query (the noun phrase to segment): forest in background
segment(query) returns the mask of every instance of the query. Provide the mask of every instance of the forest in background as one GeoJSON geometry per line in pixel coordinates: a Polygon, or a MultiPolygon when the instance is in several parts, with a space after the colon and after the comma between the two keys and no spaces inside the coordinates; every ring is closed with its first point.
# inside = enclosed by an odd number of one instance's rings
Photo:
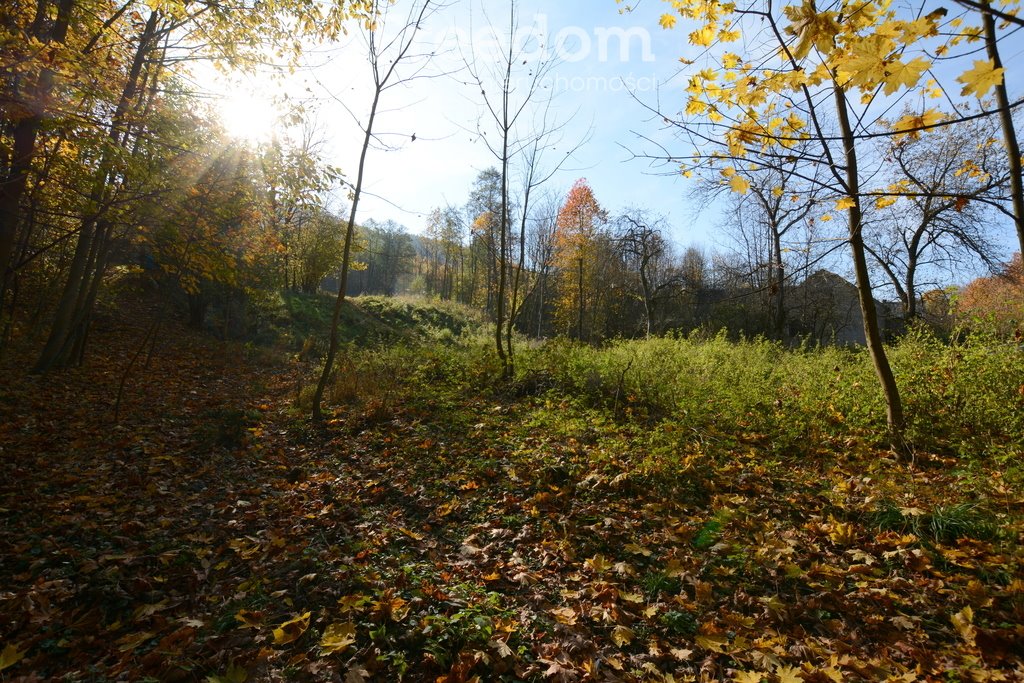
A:
{"type": "Polygon", "coordinates": [[[462,77],[479,96],[481,142],[490,158],[460,205],[435,208],[420,234],[362,215],[367,167],[389,148],[376,125],[395,89],[424,76],[431,55],[416,40],[442,7],[430,0],[246,3],[14,0],[0,9],[0,265],[0,459],[0,678],[21,681],[497,680],[614,681],[1009,681],[1024,677],[1024,494],[1023,263],[998,245],[1024,241],[1024,194],[1010,51],[1022,27],[1015,2],[897,8],[881,2],[739,6],[706,0],[666,0],[659,30],[687,32],[686,87],[667,112],[650,112],[671,138],[637,154],[690,178],[689,201],[720,218],[731,247],[715,253],[673,244],[668,221],[641,206],[607,208],[583,178],[566,191],[553,182],[588,136],[557,117],[543,85],[558,61],[525,58],[517,2],[491,18],[505,48],[493,59],[464,58],[462,77]],[[361,36],[370,97],[351,103],[363,135],[359,155],[340,166],[325,157],[321,134],[298,109],[285,133],[258,144],[238,139],[191,87],[193,63],[245,70],[348,34],[361,36]],[[961,289],[949,283],[984,270],[961,289]]]}
{"type": "MultiPolygon", "coordinates": [[[[489,19],[508,50],[485,62],[466,56],[463,75],[480,88],[482,138],[495,164],[479,173],[463,205],[434,208],[419,235],[358,215],[366,166],[387,150],[373,126],[392,89],[422,77],[431,57],[421,51],[416,36],[440,9],[435,3],[283,3],[273,11],[213,11],[204,5],[150,7],[129,2],[111,7],[66,1],[12,4],[4,10],[5,60],[0,258],[4,264],[0,318],[3,345],[42,343],[32,369],[41,372],[78,365],[84,360],[95,303],[111,277],[140,272],[197,328],[215,306],[221,330],[245,337],[261,298],[283,289],[313,293],[326,284],[347,293],[412,293],[476,306],[494,321],[496,352],[511,372],[514,331],[540,339],[561,336],[586,342],[706,329],[780,340],[866,344],[875,359],[891,410],[899,404],[881,344],[922,321],[947,338],[955,328],[984,322],[1010,334],[1019,322],[1020,261],[1000,246],[1022,234],[1019,144],[998,46],[1021,28],[1013,12],[964,5],[957,17],[938,11],[912,21],[892,11],[838,32],[826,11],[820,26],[839,47],[829,53],[824,38],[808,41],[797,22],[778,35],[800,38],[777,79],[757,79],[757,60],[729,51],[738,30],[692,36],[713,63],[690,76],[685,112],[664,119],[678,134],[678,149],[662,157],[691,177],[690,200],[720,224],[729,248],[716,252],[673,244],[677,229],[643,206],[605,208],[584,179],[565,192],[551,182],[586,137],[573,138],[573,121],[557,119],[543,81],[559,64],[544,52],[532,64],[516,6],[489,19]],[[255,69],[268,49],[284,60],[298,58],[303,40],[329,42],[348,31],[363,33],[372,100],[359,105],[364,139],[360,156],[341,169],[323,158],[325,134],[300,107],[279,134],[260,144],[235,138],[190,85],[197,61],[229,69],[255,69]],[[870,37],[878,55],[848,73],[845,60],[870,37]],[[826,100],[829,68],[840,91],[861,96],[837,110],[826,100]],[[944,83],[931,59],[972,67],[944,83]],[[991,273],[960,289],[948,285],[981,268],[991,273]],[[338,187],[349,196],[346,206],[331,206],[338,187]],[[971,61],[983,49],[991,59],[971,61]]],[[[703,17],[698,2],[662,16],[662,27],[671,31],[678,19],[703,17]]]]}

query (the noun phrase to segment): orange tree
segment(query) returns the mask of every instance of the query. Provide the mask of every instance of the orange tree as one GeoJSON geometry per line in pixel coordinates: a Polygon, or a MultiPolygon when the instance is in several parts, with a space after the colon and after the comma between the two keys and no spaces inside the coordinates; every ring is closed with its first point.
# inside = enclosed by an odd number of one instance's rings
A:
{"type": "Polygon", "coordinates": [[[1024,330],[1024,264],[1021,259],[1021,253],[1016,253],[1010,262],[997,274],[976,279],[967,285],[957,299],[957,311],[960,317],[974,323],[991,324],[998,333],[1008,335],[1013,334],[1020,335],[1024,330]]]}
{"type": "Polygon", "coordinates": [[[574,184],[558,214],[553,262],[558,273],[557,296],[555,304],[555,318],[558,329],[581,341],[593,339],[602,332],[600,303],[602,292],[602,239],[607,220],[607,214],[597,201],[592,190],[583,178],[574,184]]]}

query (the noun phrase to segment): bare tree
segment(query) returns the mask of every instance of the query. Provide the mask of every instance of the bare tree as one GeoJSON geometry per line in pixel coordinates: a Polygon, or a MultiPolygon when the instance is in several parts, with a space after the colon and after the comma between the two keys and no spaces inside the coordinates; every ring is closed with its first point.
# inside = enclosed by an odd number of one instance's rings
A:
{"type": "Polygon", "coordinates": [[[555,193],[548,192],[536,202],[534,214],[530,222],[531,228],[528,232],[526,242],[529,262],[528,266],[534,274],[534,304],[536,316],[535,334],[537,338],[543,337],[545,312],[548,300],[549,280],[552,272],[558,214],[561,204],[559,197],[555,193]]]}
{"type": "Polygon", "coordinates": [[[429,55],[420,54],[415,51],[417,35],[426,20],[439,8],[432,0],[418,0],[410,4],[406,15],[394,15],[399,9],[386,0],[379,0],[375,5],[375,19],[364,23],[363,30],[367,52],[367,58],[373,87],[371,101],[364,121],[360,123],[363,137],[355,183],[351,187],[351,205],[345,235],[345,243],[340,273],[338,294],[333,308],[330,337],[325,363],[313,397],[312,416],[314,420],[322,419],[322,399],[332,373],[339,342],[338,326],[345,299],[358,208],[363,191],[367,159],[371,148],[378,138],[374,128],[384,94],[395,87],[424,76],[429,55]],[[403,72],[400,67],[410,66],[409,72],[403,72]]]}
{"type": "Polygon", "coordinates": [[[991,215],[1008,188],[1009,178],[1005,152],[997,145],[997,122],[989,119],[978,119],[917,136],[885,141],[887,157],[895,164],[894,190],[904,195],[879,200],[880,207],[870,213],[874,220],[866,233],[866,247],[898,295],[905,319],[909,321],[918,316],[918,293],[922,287],[938,286],[938,281],[922,282],[921,278],[937,272],[955,273],[969,261],[977,259],[993,269],[997,261],[996,249],[987,236],[991,215]]]}
{"type": "Polygon", "coordinates": [[[727,209],[725,228],[743,264],[737,274],[747,281],[751,294],[762,297],[768,332],[777,339],[784,340],[786,336],[786,290],[792,282],[808,273],[786,256],[792,253],[813,251],[816,245],[810,238],[816,215],[820,210],[823,192],[819,166],[804,167],[795,155],[789,159],[765,159],[755,168],[740,168],[735,171],[748,185],[747,192],[741,194],[730,191],[728,179],[704,178],[695,187],[693,194],[703,208],[713,201],[724,197],[727,209]]]}
{"type": "Polygon", "coordinates": [[[674,291],[682,288],[682,272],[673,266],[671,245],[665,237],[667,226],[664,218],[651,215],[640,209],[630,209],[615,220],[616,238],[629,271],[635,274],[639,285],[639,296],[644,312],[644,332],[647,337],[651,335],[661,310],[661,305],[674,291]]]}
{"type": "MultiPolygon", "coordinates": [[[[518,3],[513,0],[508,5],[507,23],[503,23],[501,33],[504,43],[495,62],[476,54],[476,45],[468,46],[469,53],[463,55],[467,70],[480,95],[483,113],[478,123],[480,136],[499,165],[500,196],[498,214],[495,218],[497,242],[494,246],[495,274],[496,280],[494,342],[504,378],[510,377],[514,369],[514,358],[511,334],[520,303],[518,295],[525,261],[525,236],[534,192],[552,177],[580,143],[565,149],[559,159],[549,166],[543,163],[544,156],[564,143],[562,133],[567,121],[556,121],[551,106],[552,91],[546,87],[545,81],[555,64],[537,44],[535,35],[520,41],[518,3]],[[518,239],[512,232],[514,198],[511,187],[514,169],[518,166],[522,177],[522,191],[518,206],[519,222],[518,239]],[[512,266],[514,244],[519,246],[516,267],[512,266]],[[530,59],[535,51],[542,56],[530,59]]],[[[494,29],[497,25],[485,13],[488,25],[494,29]]]]}

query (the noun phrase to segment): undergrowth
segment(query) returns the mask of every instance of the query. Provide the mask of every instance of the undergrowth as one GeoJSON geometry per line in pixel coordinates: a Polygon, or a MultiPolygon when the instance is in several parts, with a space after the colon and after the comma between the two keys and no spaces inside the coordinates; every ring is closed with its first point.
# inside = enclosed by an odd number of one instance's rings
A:
{"type": "MultiPolygon", "coordinates": [[[[557,340],[542,344],[518,344],[515,377],[506,384],[496,382],[501,372],[486,330],[479,320],[467,318],[455,307],[369,297],[358,300],[360,309],[399,328],[426,330],[405,335],[390,345],[347,344],[340,356],[328,402],[341,405],[394,403],[404,388],[417,387],[428,393],[440,384],[515,401],[531,397],[554,414],[544,427],[584,441],[595,428],[614,433],[623,427],[640,430],[653,460],[685,467],[688,457],[714,447],[719,451],[754,444],[769,456],[790,457],[836,452],[855,442],[884,449],[888,439],[883,398],[867,352],[861,348],[804,346],[792,349],[765,339],[730,340],[723,334],[710,338],[697,335],[616,341],[599,348],[557,340]],[[569,416],[588,412],[589,426],[572,426],[569,416]]],[[[905,438],[916,452],[975,461],[997,458],[1015,471],[1024,448],[1024,347],[981,334],[946,343],[925,332],[912,332],[888,350],[907,414],[905,438]]]]}
{"type": "MultiPolygon", "coordinates": [[[[647,425],[670,424],[683,431],[747,436],[780,453],[805,453],[853,438],[880,445],[886,438],[884,402],[865,349],[805,346],[793,350],[763,339],[732,341],[721,335],[714,338],[678,337],[616,342],[600,348],[554,342],[521,355],[521,381],[543,386],[547,392],[569,397],[608,411],[621,422],[647,425]]],[[[889,350],[908,420],[906,438],[918,450],[966,458],[999,457],[1016,461],[1024,448],[1024,348],[979,335],[946,345],[925,333],[913,333],[889,350]]]]}

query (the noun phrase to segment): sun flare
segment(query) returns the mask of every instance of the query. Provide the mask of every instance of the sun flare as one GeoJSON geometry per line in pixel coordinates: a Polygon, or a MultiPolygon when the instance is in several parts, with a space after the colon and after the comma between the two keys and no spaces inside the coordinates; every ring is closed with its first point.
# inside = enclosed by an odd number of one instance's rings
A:
{"type": "Polygon", "coordinates": [[[218,97],[217,108],[222,124],[229,135],[249,142],[260,142],[268,140],[281,125],[281,112],[269,98],[251,89],[235,87],[224,90],[218,97]]]}

